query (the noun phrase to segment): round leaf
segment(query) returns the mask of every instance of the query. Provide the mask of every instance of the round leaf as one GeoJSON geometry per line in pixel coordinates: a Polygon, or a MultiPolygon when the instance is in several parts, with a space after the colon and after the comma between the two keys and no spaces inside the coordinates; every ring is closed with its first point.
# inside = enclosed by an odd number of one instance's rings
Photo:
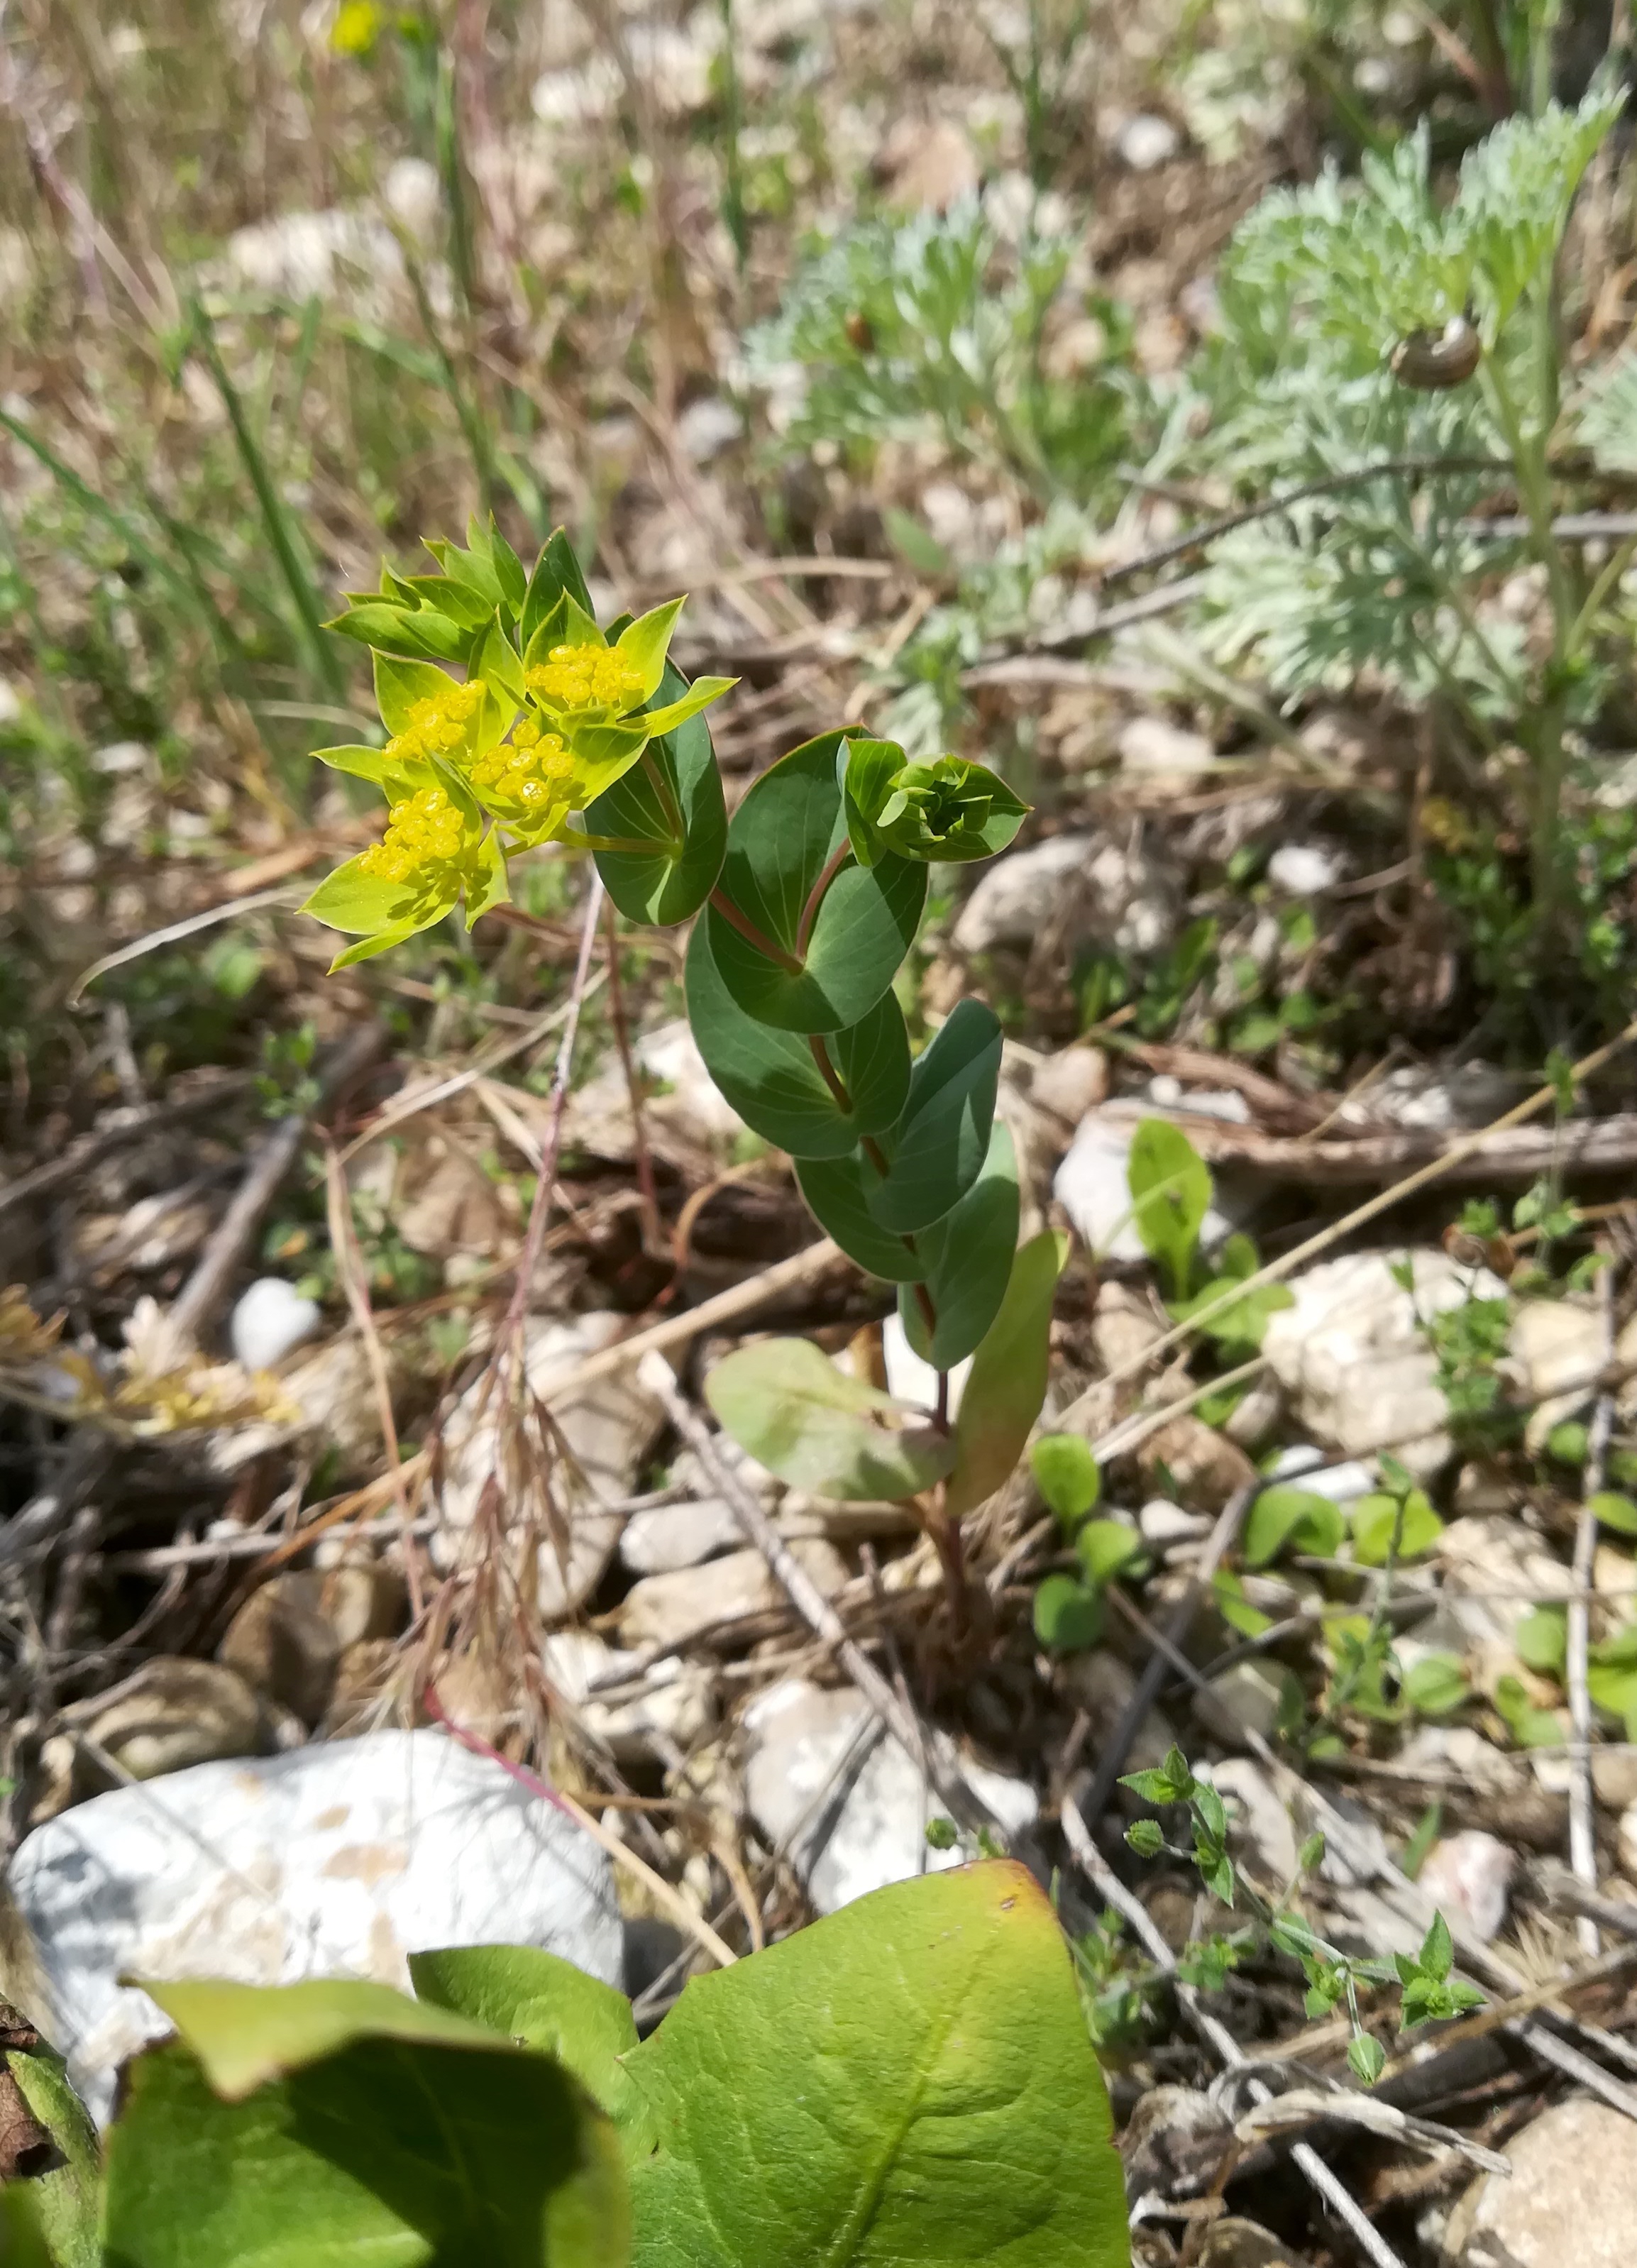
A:
{"type": "Polygon", "coordinates": [[[1043,1502],[1066,1527],[1071,1528],[1092,1511],[1101,1495],[1101,1471],[1085,1439],[1074,1433],[1045,1434],[1035,1442],[1030,1453],[1030,1467],[1043,1502]]]}
{"type": "Polygon", "coordinates": [[[1343,1513],[1334,1503],[1314,1491],[1288,1484],[1279,1484],[1262,1491],[1250,1511],[1244,1532],[1243,1556],[1246,1565],[1254,1569],[1268,1565],[1286,1546],[1324,1557],[1335,1556],[1346,1526],[1343,1513]]]}
{"type": "Polygon", "coordinates": [[[1600,1491],[1589,1499],[1588,1506],[1599,1524],[1622,1535],[1637,1535],[1637,1504],[1629,1496],[1615,1491],[1600,1491]]]}
{"type": "Polygon", "coordinates": [[[861,1135],[876,1133],[894,1124],[902,1109],[911,1079],[911,1053],[902,1011],[890,990],[857,1026],[829,1036],[827,1051],[853,1108],[843,1112],[820,1071],[808,1038],[759,1023],[744,1012],[722,983],[712,947],[710,926],[702,921],[694,926],[685,967],[689,1023],[712,1080],[741,1117],[763,1138],[800,1159],[840,1159],[852,1152],[861,1135]]]}
{"type": "Polygon", "coordinates": [[[1037,1640],[1048,1652],[1061,1653],[1082,1650],[1095,1644],[1102,1631],[1103,1611],[1102,1598],[1072,1576],[1060,1572],[1048,1575],[1036,1588],[1033,1603],[1033,1625],[1037,1640]]]}
{"type": "Polygon", "coordinates": [[[1413,1489],[1404,1498],[1401,1519],[1398,1500],[1391,1495],[1374,1494],[1357,1500],[1350,1508],[1355,1561],[1361,1565],[1383,1566],[1391,1554],[1395,1532],[1398,1537],[1397,1556],[1399,1560],[1413,1560],[1434,1548],[1445,1528],[1422,1490],[1413,1489]]]}
{"type": "Polygon", "coordinates": [[[1129,2242],[1119,2162],[1110,2144],[1110,2114],[1058,1921],[1046,1895],[1021,1865],[994,1860],[880,1889],[728,1970],[691,1980],[679,2004],[627,2062],[654,2107],[660,2146],[632,2168],[637,2262],[647,2268],[1127,2268],[1129,2242]]]}
{"type": "Polygon", "coordinates": [[[742,1347],[716,1365],[705,1381],[705,1395],[725,1432],[756,1460],[791,1485],[843,1500],[903,1499],[928,1488],[948,1470],[955,1454],[950,1437],[925,1427],[895,1431],[881,1422],[881,1413],[901,1414],[891,1397],[844,1373],[809,1339],[778,1337],[742,1347]]]}

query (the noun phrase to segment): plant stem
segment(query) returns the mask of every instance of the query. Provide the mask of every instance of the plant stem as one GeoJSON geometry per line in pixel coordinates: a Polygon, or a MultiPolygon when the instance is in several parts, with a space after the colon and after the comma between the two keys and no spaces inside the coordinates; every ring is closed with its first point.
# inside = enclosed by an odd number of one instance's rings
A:
{"type": "Polygon", "coordinates": [[[808,1035],[808,1045],[816,1066],[838,1108],[850,1116],[853,1108],[851,1097],[835,1069],[822,1035],[815,1034],[808,1035]]]}
{"type": "Polygon", "coordinates": [[[719,884],[711,891],[709,902],[751,946],[789,974],[798,976],[805,973],[802,963],[771,939],[735,906],[719,884]]]}
{"type": "Polygon", "coordinates": [[[797,954],[804,962],[812,931],[824,896],[830,884],[852,854],[851,840],[844,835],[816,879],[810,891],[799,921],[796,942],[797,954]]]}
{"type": "Polygon", "coordinates": [[[591,834],[564,827],[559,838],[568,848],[589,851],[605,851],[644,855],[653,854],[656,845],[651,841],[636,838],[591,834]]]}

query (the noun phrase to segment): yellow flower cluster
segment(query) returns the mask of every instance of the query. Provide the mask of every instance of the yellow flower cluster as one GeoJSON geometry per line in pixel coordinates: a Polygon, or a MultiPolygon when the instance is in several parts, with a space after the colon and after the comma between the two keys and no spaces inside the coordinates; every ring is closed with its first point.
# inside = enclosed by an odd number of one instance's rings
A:
{"type": "Polygon", "coordinates": [[[551,649],[547,663],[529,668],[527,678],[528,690],[563,708],[625,707],[643,691],[643,673],[612,648],[562,644],[551,649]]]}
{"type": "Polygon", "coordinates": [[[384,841],[367,849],[359,858],[359,872],[380,876],[390,882],[407,882],[426,867],[452,861],[460,855],[465,831],[464,819],[444,789],[433,784],[391,806],[384,841]]]}
{"type": "Polygon", "coordinates": [[[385,756],[404,764],[424,762],[432,755],[446,755],[459,747],[481,702],[483,689],[480,681],[463,684],[450,683],[446,691],[415,702],[406,728],[387,740],[385,756]]]}
{"type": "Polygon", "coordinates": [[[561,803],[572,778],[573,761],[558,733],[544,733],[535,719],[526,717],[518,722],[511,742],[499,744],[472,764],[468,775],[474,788],[521,806],[525,812],[542,812],[555,803],[561,803]]]}

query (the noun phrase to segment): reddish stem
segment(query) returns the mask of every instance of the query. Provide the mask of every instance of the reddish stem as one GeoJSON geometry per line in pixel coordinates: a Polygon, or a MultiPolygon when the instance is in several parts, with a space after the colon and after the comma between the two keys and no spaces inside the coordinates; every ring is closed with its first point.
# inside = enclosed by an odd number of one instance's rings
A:
{"type": "Polygon", "coordinates": [[[802,910],[798,927],[796,946],[797,954],[805,960],[811,932],[824,896],[831,882],[852,853],[851,840],[844,836],[830,856],[814,884],[802,910]]]}
{"type": "Polygon", "coordinates": [[[845,1114],[851,1115],[852,1108],[852,1099],[834,1067],[822,1037],[817,1034],[808,1035],[808,1045],[815,1064],[838,1108],[845,1114]]]}
{"type": "Polygon", "coordinates": [[[804,975],[803,964],[767,937],[727,896],[719,885],[712,889],[709,902],[752,946],[791,975],[804,975]]]}

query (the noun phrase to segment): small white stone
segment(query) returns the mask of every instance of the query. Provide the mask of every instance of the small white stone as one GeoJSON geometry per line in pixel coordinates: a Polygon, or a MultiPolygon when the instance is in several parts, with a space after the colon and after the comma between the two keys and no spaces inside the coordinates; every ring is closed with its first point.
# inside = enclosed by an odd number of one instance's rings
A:
{"type": "Polygon", "coordinates": [[[115,777],[141,772],[148,768],[151,760],[151,752],[147,746],[136,740],[123,740],[107,745],[96,750],[91,759],[93,769],[102,775],[115,777]]]}
{"type": "Polygon", "coordinates": [[[1100,837],[1081,834],[1054,836],[994,861],[984,871],[955,923],[952,939],[957,950],[968,954],[984,953],[998,946],[1027,946],[1055,909],[1065,887],[1088,867],[1099,846],[1100,837]]]}
{"type": "Polygon", "coordinates": [[[1169,120],[1153,114],[1140,113],[1124,120],[1114,137],[1114,149],[1120,160],[1134,172],[1147,172],[1170,162],[1181,147],[1181,136],[1169,120]]]}
{"type": "Polygon", "coordinates": [[[1427,1855],[1418,1879],[1418,1886],[1455,1927],[1486,1943],[1496,1936],[1505,1923],[1510,1888],[1516,1865],[1515,1852],[1496,1837],[1479,1830],[1466,1830],[1436,1842],[1427,1855]]]}
{"type": "Polygon", "coordinates": [[[1275,1732],[1282,1698],[1282,1680],[1278,1671],[1263,1660],[1245,1660],[1232,1666],[1195,1694],[1193,1708],[1206,1728],[1226,1746],[1242,1747],[1249,1732],[1268,1738],[1275,1732]]]}
{"type": "MultiPolygon", "coordinates": [[[[837,1806],[825,1805],[823,1796],[868,1712],[856,1689],[820,1689],[803,1679],[786,1679],[763,1692],[746,1712],[745,1727],[753,1744],[744,1773],[749,1809],[771,1843],[785,1845],[817,1910],[824,1914],[889,1883],[962,1863],[960,1850],[934,1851],[925,1844],[925,1823],[945,1808],[920,1767],[889,1734],[878,1740],[851,1782],[840,1782],[837,1806]]],[[[942,1761],[958,1770],[1008,1835],[1022,1832],[1037,1816],[1038,1800],[1031,1786],[958,1757],[945,1734],[933,1734],[942,1761]]]]}
{"type": "Polygon", "coordinates": [[[247,1370],[270,1368],[316,1332],[323,1318],[318,1304],[300,1295],[285,1278],[267,1276],[254,1282],[238,1300],[232,1314],[229,1334],[235,1359],[247,1370]]]}
{"type": "MultiPolygon", "coordinates": [[[[900,1314],[895,1309],[882,1326],[882,1341],[888,1389],[896,1399],[932,1412],[936,1408],[939,1373],[911,1347],[900,1314]]],[[[948,1414],[952,1418],[958,1410],[964,1387],[973,1364],[970,1355],[948,1372],[948,1414]]]]}
{"type": "Polygon", "coordinates": [[[8,1888],[32,1941],[47,2004],[36,2011],[95,2116],[107,2117],[119,2065],[169,2028],[152,1999],[121,1977],[219,1977],[266,1985],[349,1974],[408,1989],[407,1955],[431,1948],[506,1941],[542,1946],[611,1984],[622,1975],[622,1931],[608,1860],[571,1822],[515,1782],[500,1764],[468,1753],[440,1730],[385,1731],[277,1756],[204,1764],[155,1784],[118,1789],[78,1805],[28,1835],[11,1861],[8,1888]]]}
{"type": "Polygon", "coordinates": [[[677,438],[685,454],[694,463],[708,463],[741,437],[744,429],[741,418],[732,404],[719,396],[705,396],[689,404],[677,418],[677,438]]]}
{"type": "MultiPolygon", "coordinates": [[[[1083,1119],[1053,1181],[1053,1191],[1081,1239],[1097,1256],[1123,1260],[1141,1260],[1146,1249],[1132,1219],[1132,1204],[1127,1175],[1135,1123],[1129,1119],[1110,1119],[1093,1111],[1083,1119]]],[[[1211,1250],[1231,1233],[1232,1222],[1213,1204],[1200,1226],[1201,1248],[1211,1250]]]]}
{"type": "Polygon", "coordinates": [[[396,158],[388,169],[382,187],[383,200],[390,212],[413,234],[421,238],[429,238],[442,212],[442,193],[438,170],[425,159],[407,156],[396,158]]]}
{"type": "Polygon", "coordinates": [[[722,1552],[743,1548],[744,1532],[727,1504],[719,1497],[709,1496],[653,1507],[633,1514],[627,1521],[621,1537],[620,1557],[623,1565],[640,1576],[699,1565],[722,1552]]]}
{"type": "Polygon", "coordinates": [[[1217,758],[1213,743],[1202,734],[1173,725],[1161,717],[1144,716],[1132,718],[1122,730],[1117,745],[1124,769],[1144,775],[1189,778],[1212,768],[1217,758]]]}
{"type": "Polygon", "coordinates": [[[1341,876],[1342,862],[1332,851],[1319,846],[1292,843],[1280,846],[1272,856],[1267,871],[1269,880],[1275,888],[1293,897],[1316,896],[1333,887],[1341,876]]]}
{"type": "Polygon", "coordinates": [[[1270,1482],[1299,1482],[1304,1489],[1339,1505],[1374,1492],[1379,1484],[1369,1469],[1356,1460],[1326,1464],[1324,1451],[1311,1444],[1296,1443],[1281,1451],[1268,1473],[1270,1482]]]}
{"type": "Polygon", "coordinates": [[[1178,1544],[1198,1541],[1208,1534],[1213,1522],[1206,1515],[1191,1513],[1166,1498],[1154,1498],[1145,1504],[1139,1515],[1139,1528],[1145,1543],[1156,1553],[1178,1544]]]}

